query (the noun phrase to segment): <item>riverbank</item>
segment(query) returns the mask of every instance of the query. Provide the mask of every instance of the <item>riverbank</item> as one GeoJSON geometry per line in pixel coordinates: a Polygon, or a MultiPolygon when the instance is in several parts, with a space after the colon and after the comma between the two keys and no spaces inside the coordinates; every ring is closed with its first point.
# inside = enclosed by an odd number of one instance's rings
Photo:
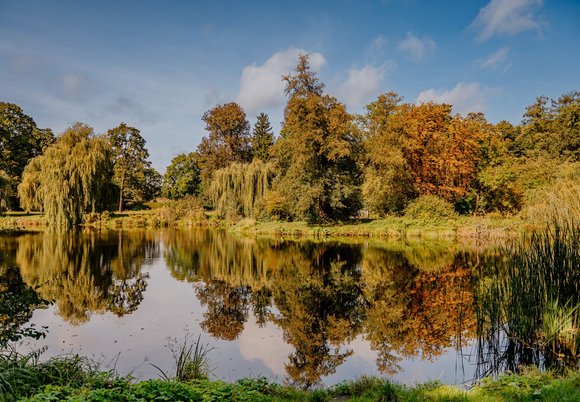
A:
{"type": "Polygon", "coordinates": [[[263,378],[242,379],[234,383],[227,383],[222,381],[196,380],[181,382],[174,380],[151,380],[135,382],[125,378],[112,378],[108,373],[101,373],[80,386],[70,385],[68,380],[62,379],[65,384],[54,383],[41,386],[36,392],[14,400],[34,402],[45,401],[218,401],[406,401],[527,401],[535,400],[550,401],[580,401],[580,373],[573,372],[560,376],[549,373],[541,373],[536,368],[521,375],[502,375],[497,380],[487,379],[480,382],[469,390],[465,390],[457,386],[449,386],[434,382],[409,386],[400,385],[384,379],[365,377],[342,383],[332,387],[307,391],[293,387],[272,383],[263,378]]]}
{"type": "MultiPolygon", "coordinates": [[[[100,229],[133,229],[175,227],[217,227],[226,229],[233,233],[249,237],[258,236],[331,238],[335,237],[400,239],[413,238],[438,239],[467,239],[486,240],[514,238],[540,227],[517,217],[489,216],[474,217],[461,216],[446,220],[425,220],[402,217],[392,217],[381,219],[370,219],[324,225],[311,225],[305,222],[287,222],[281,221],[259,222],[248,219],[235,222],[218,219],[213,213],[198,213],[184,217],[178,216],[164,209],[150,209],[152,210],[131,211],[120,213],[87,214],[84,226],[100,229]]],[[[42,230],[46,228],[46,222],[42,214],[10,213],[0,217],[0,231],[42,230]]]]}

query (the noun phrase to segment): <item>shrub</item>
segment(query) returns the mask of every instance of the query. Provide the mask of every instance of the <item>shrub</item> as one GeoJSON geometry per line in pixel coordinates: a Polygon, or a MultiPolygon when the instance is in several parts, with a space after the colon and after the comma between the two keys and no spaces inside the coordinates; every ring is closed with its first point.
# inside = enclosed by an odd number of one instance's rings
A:
{"type": "Polygon", "coordinates": [[[452,204],[436,196],[430,195],[423,195],[412,201],[405,210],[405,216],[409,218],[421,220],[434,223],[441,222],[457,216],[452,204]]]}

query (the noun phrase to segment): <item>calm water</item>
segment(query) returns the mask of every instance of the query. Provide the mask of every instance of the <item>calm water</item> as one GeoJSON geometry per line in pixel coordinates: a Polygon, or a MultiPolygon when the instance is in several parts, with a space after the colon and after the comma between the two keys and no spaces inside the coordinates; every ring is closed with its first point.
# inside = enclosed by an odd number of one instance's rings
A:
{"type": "Polygon", "coordinates": [[[42,233],[0,237],[0,266],[17,267],[24,284],[35,289],[40,297],[53,301],[52,305],[34,310],[32,317],[21,317],[19,324],[49,327],[46,338],[36,341],[28,339],[19,346],[23,350],[47,346],[45,357],[71,352],[96,357],[105,365],[141,378],[157,377],[159,373],[150,362],[171,373],[174,362],[170,348],[171,338],[183,339],[186,332],[215,348],[209,355],[215,377],[227,380],[262,375],[277,381],[286,381],[306,386],[318,383],[330,384],[364,375],[387,376],[405,384],[437,379],[445,383],[471,383],[476,372],[474,290],[481,267],[498,257],[490,249],[483,251],[448,242],[397,242],[361,241],[349,243],[238,238],[220,231],[198,230],[88,233],[61,235],[42,233]]]}

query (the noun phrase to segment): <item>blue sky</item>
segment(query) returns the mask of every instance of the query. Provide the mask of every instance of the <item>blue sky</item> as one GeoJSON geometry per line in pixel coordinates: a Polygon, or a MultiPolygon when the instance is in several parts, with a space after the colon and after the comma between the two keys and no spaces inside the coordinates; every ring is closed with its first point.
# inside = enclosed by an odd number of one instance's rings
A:
{"type": "Polygon", "coordinates": [[[14,1],[0,0],[0,101],[15,102],[42,127],[50,127],[57,135],[75,120],[90,124],[98,134],[123,122],[139,128],[148,145],[154,167],[163,172],[173,155],[194,150],[205,133],[201,119],[203,112],[220,103],[237,100],[244,108],[252,125],[258,112],[268,112],[275,130],[279,130],[285,100],[280,76],[291,71],[300,52],[311,53],[311,62],[330,93],[346,104],[351,112],[358,112],[379,94],[393,89],[410,102],[432,100],[453,103],[455,112],[483,111],[492,123],[504,119],[518,123],[525,108],[540,95],[555,97],[571,90],[580,90],[580,1],[519,0],[445,1],[428,0],[240,1],[14,1]]]}

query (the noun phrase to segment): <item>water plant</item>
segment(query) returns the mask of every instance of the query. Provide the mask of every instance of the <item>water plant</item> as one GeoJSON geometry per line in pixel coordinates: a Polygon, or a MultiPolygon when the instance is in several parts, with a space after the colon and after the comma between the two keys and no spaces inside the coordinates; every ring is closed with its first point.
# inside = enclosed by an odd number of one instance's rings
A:
{"type": "Polygon", "coordinates": [[[168,338],[168,346],[172,352],[175,362],[175,373],[174,377],[170,377],[163,370],[153,363],[149,363],[158,370],[164,379],[169,380],[173,378],[179,381],[202,380],[208,379],[209,375],[213,370],[209,360],[208,355],[214,348],[209,345],[201,342],[201,335],[198,336],[196,342],[190,341],[191,335],[187,331],[182,343],[175,339],[168,338]]]}
{"type": "Polygon", "coordinates": [[[477,313],[479,346],[478,355],[480,366],[479,376],[500,372],[506,369],[514,371],[522,364],[531,364],[544,368],[561,368],[565,366],[577,367],[580,354],[580,330],[579,326],[580,312],[580,228],[571,221],[565,224],[556,222],[523,240],[515,242],[504,249],[505,261],[491,266],[486,278],[481,281],[477,299],[477,313]]]}

